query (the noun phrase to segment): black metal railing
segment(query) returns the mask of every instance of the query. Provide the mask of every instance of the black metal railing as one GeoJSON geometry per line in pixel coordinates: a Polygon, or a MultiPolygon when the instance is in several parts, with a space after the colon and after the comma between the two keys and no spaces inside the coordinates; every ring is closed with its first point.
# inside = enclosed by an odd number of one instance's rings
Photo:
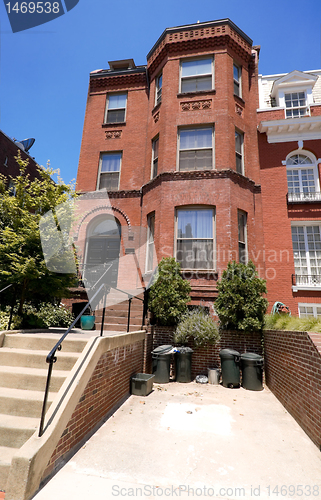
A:
{"type": "Polygon", "coordinates": [[[56,352],[61,350],[63,342],[79,319],[95,300],[103,290],[104,294],[104,302],[101,326],[100,336],[102,336],[105,316],[106,300],[108,294],[111,288],[115,290],[123,293],[128,296],[128,307],[127,330],[129,333],[130,325],[130,315],[132,298],[136,298],[143,302],[142,330],[144,326],[147,313],[148,303],[148,290],[144,289],[144,298],[134,296],[123,290],[117,288],[111,285],[106,285],[106,276],[111,269],[111,264],[97,281],[92,290],[97,287],[100,282],[102,282],[97,290],[60,339],[51,350],[47,356],[45,361],[49,364],[44,398],[39,429],[39,437],[43,436],[46,411],[50,385],[52,373],[53,365],[57,360],[56,352]]]}
{"type": "MultiPolygon", "coordinates": [[[[42,410],[39,431],[39,437],[43,436],[44,428],[44,424],[47,405],[53,365],[57,360],[56,352],[61,350],[63,342],[79,319],[84,313],[91,305],[99,295],[99,294],[103,292],[105,297],[104,301],[106,304],[106,297],[110,290],[110,287],[106,284],[108,272],[110,271],[111,265],[109,265],[102,275],[91,289],[92,293],[96,287],[97,289],[91,298],[66,331],[55,345],[48,354],[45,361],[49,364],[42,410]]],[[[102,326],[100,335],[102,336],[103,330],[102,326]]]]}
{"type": "Polygon", "coordinates": [[[321,275],[314,274],[312,275],[308,275],[292,274],[292,285],[295,286],[307,286],[312,287],[321,286],[321,275]]]}
{"type": "Polygon", "coordinates": [[[321,192],[299,192],[297,193],[287,193],[287,203],[307,203],[320,202],[321,200],[321,192]]]}

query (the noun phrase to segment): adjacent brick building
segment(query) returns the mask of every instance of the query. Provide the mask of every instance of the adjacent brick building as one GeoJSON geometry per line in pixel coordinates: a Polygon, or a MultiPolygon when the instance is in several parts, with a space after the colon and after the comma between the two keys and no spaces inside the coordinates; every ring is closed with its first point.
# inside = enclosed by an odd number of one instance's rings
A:
{"type": "Polygon", "coordinates": [[[0,173],[6,177],[8,189],[9,188],[14,190],[14,185],[12,178],[19,176],[19,166],[16,160],[19,151],[23,160],[28,160],[28,164],[26,172],[29,176],[30,180],[32,180],[39,177],[38,170],[38,166],[34,159],[29,154],[26,150],[34,140],[27,140],[20,142],[14,140],[8,137],[5,133],[0,130],[0,173]]]}
{"type": "MultiPolygon", "coordinates": [[[[146,65],[137,67],[132,59],[109,62],[109,69],[91,72],[76,189],[83,192],[107,190],[111,206],[109,211],[95,211],[87,222],[87,246],[92,236],[99,237],[104,259],[108,260],[111,235],[95,230],[102,222],[107,224],[112,212],[119,227],[119,239],[132,227],[145,228],[144,255],[139,255],[145,285],[158,261],[164,256],[175,256],[192,286],[191,302],[214,301],[216,294],[216,283],[229,260],[254,261],[261,276],[267,279],[270,305],[279,300],[289,305],[295,315],[298,311],[298,303],[318,303],[319,268],[311,262],[304,267],[304,250],[300,250],[301,268],[294,264],[291,231],[307,241],[312,230],[316,260],[320,224],[320,192],[318,176],[319,141],[321,132],[321,110],[318,89],[320,72],[304,73],[296,72],[262,78],[258,73],[259,47],[229,19],[166,29],[149,52],[146,65]],[[287,190],[286,173],[292,186],[287,190]],[[310,219],[313,223],[303,226],[310,219]]],[[[301,306],[301,314],[311,311],[301,306]]],[[[82,253],[86,261],[86,247],[82,253]]]]}

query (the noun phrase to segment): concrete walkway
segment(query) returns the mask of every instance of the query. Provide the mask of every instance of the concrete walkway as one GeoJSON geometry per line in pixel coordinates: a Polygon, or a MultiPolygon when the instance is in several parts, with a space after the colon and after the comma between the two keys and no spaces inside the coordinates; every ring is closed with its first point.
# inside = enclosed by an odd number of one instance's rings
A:
{"type": "Polygon", "coordinates": [[[153,392],[147,397],[131,396],[123,405],[49,482],[33,499],[38,500],[108,500],[114,498],[143,498],[147,499],[172,498],[261,499],[321,499],[321,453],[268,389],[259,392],[247,391],[243,389],[227,389],[220,386],[198,384],[193,382],[188,384],[171,383],[161,385],[155,383],[153,392]]]}

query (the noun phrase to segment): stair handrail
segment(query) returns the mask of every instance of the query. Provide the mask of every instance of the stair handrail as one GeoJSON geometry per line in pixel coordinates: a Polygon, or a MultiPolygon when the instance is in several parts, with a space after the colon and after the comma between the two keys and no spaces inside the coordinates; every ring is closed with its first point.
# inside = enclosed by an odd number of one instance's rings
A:
{"type": "Polygon", "coordinates": [[[6,287],[1,290],[0,289],[0,293],[1,293],[10,287],[13,286],[13,283],[10,284],[6,286],[6,287]]]}
{"type": "MultiPolygon", "coordinates": [[[[94,294],[66,331],[55,345],[48,354],[45,361],[49,364],[46,384],[42,410],[38,436],[41,437],[44,431],[44,423],[49,392],[53,365],[57,360],[56,353],[57,349],[59,352],[62,348],[62,343],[70,332],[74,326],[83,314],[90,306],[94,300],[104,287],[105,289],[105,299],[110,290],[110,286],[105,283],[102,283],[94,294]]],[[[111,268],[113,264],[109,264],[108,268],[107,268],[103,274],[92,287],[91,291],[95,289],[99,282],[103,280],[103,279],[111,268]]]]}

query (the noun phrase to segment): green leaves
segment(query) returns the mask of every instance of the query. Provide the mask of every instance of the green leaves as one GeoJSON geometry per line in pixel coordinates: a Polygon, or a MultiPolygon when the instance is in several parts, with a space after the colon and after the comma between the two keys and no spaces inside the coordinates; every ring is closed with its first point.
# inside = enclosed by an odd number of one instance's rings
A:
{"type": "Polygon", "coordinates": [[[254,264],[250,261],[247,265],[233,261],[228,263],[227,269],[223,273],[222,277],[217,286],[219,294],[215,302],[215,309],[219,317],[221,328],[249,331],[261,330],[263,328],[264,318],[268,303],[266,299],[262,295],[267,293],[265,280],[259,278],[254,264]]]}
{"type": "Polygon", "coordinates": [[[174,258],[167,257],[162,259],[158,266],[158,274],[156,280],[149,290],[149,309],[155,316],[160,325],[176,325],[182,314],[186,312],[187,308],[187,303],[190,299],[190,295],[191,287],[188,281],[182,278],[180,264],[176,262],[174,258]]]}
{"type": "Polygon", "coordinates": [[[190,311],[183,316],[177,327],[174,337],[174,342],[177,344],[185,344],[192,340],[195,347],[199,347],[210,344],[216,343],[220,337],[216,326],[211,318],[204,310],[198,308],[190,311]]]}
{"type": "Polygon", "coordinates": [[[12,283],[14,284],[9,293],[5,293],[0,296],[1,306],[12,302],[13,287],[16,298],[20,301],[19,314],[22,314],[23,305],[26,300],[36,302],[67,296],[69,287],[73,285],[76,277],[69,275],[58,275],[47,270],[43,256],[40,238],[39,225],[40,216],[57,205],[75,197],[73,186],[64,184],[60,180],[56,185],[50,177],[54,172],[49,166],[45,169],[39,166],[39,178],[31,181],[26,173],[27,161],[22,160],[19,154],[16,159],[20,169],[20,175],[12,179],[15,186],[15,197],[11,191],[5,189],[6,181],[4,177],[0,176],[0,283],[2,287],[12,283]]]}

